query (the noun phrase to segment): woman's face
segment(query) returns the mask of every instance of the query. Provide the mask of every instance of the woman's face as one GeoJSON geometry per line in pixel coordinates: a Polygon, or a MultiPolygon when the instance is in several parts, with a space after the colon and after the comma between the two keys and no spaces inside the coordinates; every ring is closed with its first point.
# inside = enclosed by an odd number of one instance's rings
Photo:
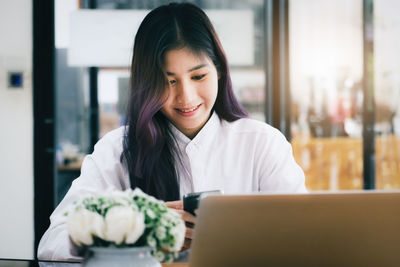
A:
{"type": "Polygon", "coordinates": [[[190,138],[193,138],[200,130],[208,120],[212,109],[216,100],[218,91],[218,74],[215,66],[212,61],[207,55],[203,54],[199,56],[193,53],[186,48],[167,51],[165,58],[165,67],[164,71],[167,81],[165,93],[166,102],[164,104],[161,111],[180,131],[190,138]]]}

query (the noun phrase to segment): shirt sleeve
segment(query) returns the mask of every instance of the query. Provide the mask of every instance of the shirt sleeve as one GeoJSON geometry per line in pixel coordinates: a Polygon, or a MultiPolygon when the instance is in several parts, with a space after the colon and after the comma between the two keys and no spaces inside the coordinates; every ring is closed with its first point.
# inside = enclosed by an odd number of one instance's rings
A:
{"type": "Polygon", "coordinates": [[[305,176],[303,171],[299,165],[296,162],[293,155],[291,144],[286,139],[283,134],[272,127],[271,132],[266,139],[265,135],[262,141],[263,145],[259,146],[260,151],[259,164],[259,191],[267,192],[290,193],[306,193],[308,192],[305,185],[305,176]]]}
{"type": "Polygon", "coordinates": [[[71,209],[72,203],[82,197],[90,194],[95,195],[110,189],[115,189],[124,190],[130,186],[128,176],[126,170],[120,162],[120,157],[122,150],[122,136],[114,136],[118,133],[112,133],[104,136],[95,146],[94,152],[90,155],[86,156],[82,164],[81,171],[81,175],[73,181],[71,187],[64,198],[51,215],[50,218],[50,226],[41,239],[38,249],[38,258],[42,260],[72,260],[81,259],[79,248],[75,247],[70,240],[67,229],[65,213],[71,209]]]}

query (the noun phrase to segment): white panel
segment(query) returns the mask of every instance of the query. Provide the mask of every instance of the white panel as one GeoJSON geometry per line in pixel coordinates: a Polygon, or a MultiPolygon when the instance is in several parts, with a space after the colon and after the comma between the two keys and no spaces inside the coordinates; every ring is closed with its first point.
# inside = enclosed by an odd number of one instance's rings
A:
{"type": "Polygon", "coordinates": [[[125,67],[130,65],[132,49],[133,49],[134,37],[141,22],[149,11],[123,10],[80,10],[71,13],[71,25],[70,46],[68,52],[68,65],[73,66],[88,66],[111,67],[125,67]]]}
{"type": "Polygon", "coordinates": [[[54,17],[55,21],[55,48],[66,48],[69,46],[70,22],[70,16],[72,12],[78,9],[78,0],[55,0],[55,13],[54,17]]]}
{"type": "Polygon", "coordinates": [[[230,65],[254,65],[254,23],[253,12],[250,10],[208,10],[206,12],[213,24],[224,48],[230,65]]]}
{"type": "Polygon", "coordinates": [[[0,0],[0,7],[0,126],[0,168],[1,172],[0,177],[0,258],[32,258],[34,254],[34,226],[33,211],[34,207],[33,186],[33,122],[32,99],[32,84],[31,80],[32,66],[32,0],[0,0]],[[23,71],[24,77],[23,89],[8,89],[7,71],[23,71]]]}
{"type": "MultiPolygon", "coordinates": [[[[137,10],[80,10],[71,13],[71,27],[70,46],[68,56],[68,65],[73,66],[125,67],[129,66],[131,61],[131,56],[135,34],[142,20],[149,11],[137,10]]],[[[231,65],[254,65],[254,22],[252,10],[209,10],[206,11],[214,25],[223,45],[229,61],[231,65]]]]}

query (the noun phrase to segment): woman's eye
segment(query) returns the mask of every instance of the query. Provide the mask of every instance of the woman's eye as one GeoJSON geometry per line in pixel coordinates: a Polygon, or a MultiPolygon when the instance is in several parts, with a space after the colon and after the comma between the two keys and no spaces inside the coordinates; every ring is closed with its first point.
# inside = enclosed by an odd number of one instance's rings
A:
{"type": "Polygon", "coordinates": [[[203,75],[197,75],[192,77],[193,80],[201,80],[204,76],[205,78],[206,74],[201,74],[203,75]]]}
{"type": "Polygon", "coordinates": [[[176,80],[169,80],[169,84],[173,85],[174,84],[176,83],[176,80]]]}

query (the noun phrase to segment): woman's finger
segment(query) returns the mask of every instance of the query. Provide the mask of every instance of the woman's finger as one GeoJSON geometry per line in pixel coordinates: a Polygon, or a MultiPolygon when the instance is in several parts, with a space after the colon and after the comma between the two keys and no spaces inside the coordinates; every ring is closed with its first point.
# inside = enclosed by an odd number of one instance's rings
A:
{"type": "Polygon", "coordinates": [[[185,238],[189,239],[193,239],[194,233],[194,229],[192,228],[186,227],[185,238]]]}
{"type": "Polygon", "coordinates": [[[194,228],[195,224],[194,223],[186,222],[185,223],[186,227],[190,228],[194,228]]]}
{"type": "Polygon", "coordinates": [[[177,213],[181,215],[182,219],[186,222],[188,222],[192,224],[195,224],[196,217],[190,213],[187,212],[182,210],[175,210],[177,213]]]}
{"type": "Polygon", "coordinates": [[[191,244],[191,239],[185,239],[184,242],[183,247],[182,245],[181,251],[184,251],[190,248],[191,244]]]}
{"type": "Polygon", "coordinates": [[[183,210],[183,201],[181,200],[177,201],[172,201],[166,202],[167,207],[170,208],[176,209],[179,210],[183,210]]]}

